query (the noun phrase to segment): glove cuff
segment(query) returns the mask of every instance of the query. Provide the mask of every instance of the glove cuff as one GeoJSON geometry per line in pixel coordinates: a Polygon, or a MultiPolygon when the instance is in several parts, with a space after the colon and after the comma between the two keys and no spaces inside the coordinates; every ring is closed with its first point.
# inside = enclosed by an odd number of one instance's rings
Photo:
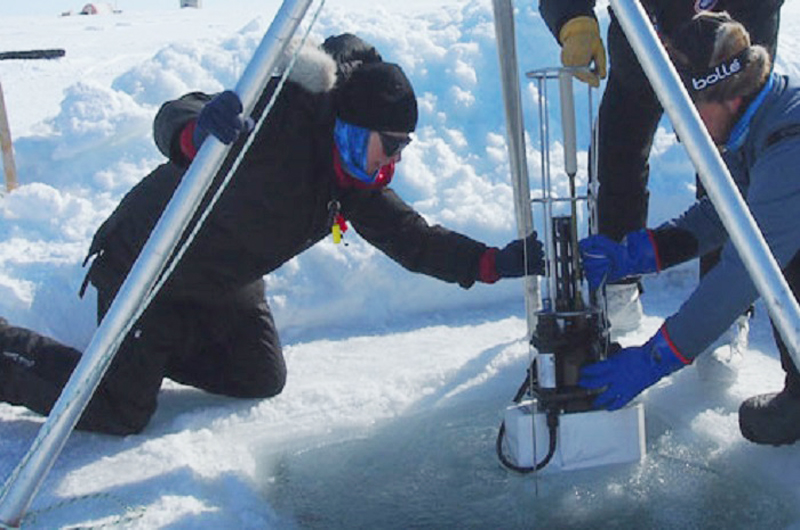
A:
{"type": "Polygon", "coordinates": [[[660,272],[662,268],[657,248],[656,241],[651,230],[643,229],[638,231],[629,233],[625,239],[625,244],[628,250],[628,254],[631,261],[632,269],[638,273],[648,274],[646,273],[660,272]]]}
{"type": "Polygon", "coordinates": [[[577,16],[564,23],[559,32],[559,42],[562,45],[570,38],[578,34],[589,33],[596,35],[599,39],[600,32],[598,22],[594,17],[586,16],[577,16]]]}
{"type": "Polygon", "coordinates": [[[698,256],[699,243],[697,239],[691,232],[668,223],[661,226],[651,231],[658,258],[659,270],[666,269],[689,260],[698,256]]]}
{"type": "Polygon", "coordinates": [[[654,272],[659,272],[663,269],[662,262],[654,232],[649,229],[645,229],[650,245],[651,253],[648,257],[649,260],[651,260],[654,267],[654,272]]]}
{"type": "Polygon", "coordinates": [[[196,120],[191,120],[180,133],[179,141],[181,153],[190,161],[194,159],[198,151],[197,147],[194,142],[194,135],[197,125],[196,120]]]}
{"type": "Polygon", "coordinates": [[[661,362],[668,371],[670,373],[691,363],[692,361],[683,355],[674,344],[670,337],[665,322],[652,339],[653,346],[661,356],[661,362]]]}
{"type": "Polygon", "coordinates": [[[478,280],[483,283],[492,284],[499,280],[500,276],[497,271],[496,264],[496,256],[499,250],[498,248],[493,247],[487,249],[481,256],[479,260],[478,280]]]}

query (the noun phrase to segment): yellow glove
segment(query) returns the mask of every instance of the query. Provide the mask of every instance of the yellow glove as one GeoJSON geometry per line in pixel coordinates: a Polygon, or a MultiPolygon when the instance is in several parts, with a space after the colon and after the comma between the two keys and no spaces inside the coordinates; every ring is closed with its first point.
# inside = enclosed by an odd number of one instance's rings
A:
{"type": "Polygon", "coordinates": [[[559,35],[559,40],[562,45],[561,60],[563,66],[590,66],[594,62],[592,73],[579,73],[575,76],[594,87],[599,86],[599,80],[606,78],[606,56],[597,21],[593,18],[588,16],[579,16],[571,19],[562,26],[559,35]]]}

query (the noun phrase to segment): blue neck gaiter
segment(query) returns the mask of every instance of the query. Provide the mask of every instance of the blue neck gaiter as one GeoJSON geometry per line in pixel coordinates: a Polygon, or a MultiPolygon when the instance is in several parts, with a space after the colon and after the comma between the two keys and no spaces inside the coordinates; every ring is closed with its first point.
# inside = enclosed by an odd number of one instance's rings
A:
{"type": "Polygon", "coordinates": [[[735,125],[731,132],[728,140],[725,146],[726,150],[735,150],[740,148],[743,144],[749,132],[750,124],[755,113],[761,106],[768,93],[771,91],[775,81],[775,75],[773,72],[769,77],[767,82],[760,92],[749,105],[745,112],[735,125]]]}
{"type": "Polygon", "coordinates": [[[367,154],[371,130],[345,122],[337,118],[335,123],[334,132],[334,140],[339,153],[343,168],[353,177],[363,182],[370,184],[374,182],[378,174],[377,170],[371,175],[366,172],[367,158],[367,154]]]}

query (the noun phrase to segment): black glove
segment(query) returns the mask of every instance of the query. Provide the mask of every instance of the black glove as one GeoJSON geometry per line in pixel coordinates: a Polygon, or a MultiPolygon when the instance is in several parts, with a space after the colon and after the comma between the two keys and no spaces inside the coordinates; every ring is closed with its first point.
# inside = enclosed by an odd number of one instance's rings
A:
{"type": "Polygon", "coordinates": [[[514,278],[529,275],[543,275],[545,271],[543,245],[537,238],[537,233],[534,231],[524,239],[514,240],[496,253],[495,258],[495,266],[498,276],[502,278],[514,278]]]}
{"type": "Polygon", "coordinates": [[[228,90],[217,95],[204,106],[199,115],[192,137],[193,144],[198,149],[209,133],[213,135],[225,144],[231,144],[238,138],[240,134],[248,129],[248,121],[241,116],[243,109],[242,103],[235,92],[228,90]]]}

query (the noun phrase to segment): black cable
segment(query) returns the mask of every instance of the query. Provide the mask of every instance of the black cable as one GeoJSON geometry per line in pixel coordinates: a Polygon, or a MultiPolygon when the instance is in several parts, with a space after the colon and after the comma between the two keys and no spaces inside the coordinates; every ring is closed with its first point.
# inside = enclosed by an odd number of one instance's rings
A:
{"type": "MultiPolygon", "coordinates": [[[[513,471],[521,473],[528,473],[540,470],[546,466],[550,461],[556,450],[557,432],[558,419],[556,411],[547,411],[547,421],[549,433],[549,446],[548,453],[543,461],[531,467],[524,467],[515,465],[507,458],[503,449],[503,441],[506,429],[504,420],[501,424],[496,441],[496,449],[497,455],[501,463],[507,468],[513,471]]],[[[513,403],[520,403],[525,395],[526,391],[530,388],[532,381],[534,367],[532,365],[527,371],[526,378],[520,386],[513,399],[513,403]]]]}
{"type": "MultiPolygon", "coordinates": [[[[551,460],[556,450],[557,442],[558,412],[554,410],[547,410],[547,421],[549,437],[549,442],[548,453],[542,461],[529,467],[518,466],[510,461],[506,456],[503,449],[503,442],[505,431],[505,421],[501,423],[496,441],[496,449],[497,455],[500,461],[506,468],[519,473],[526,474],[543,469],[551,460]]],[[[532,421],[536,420],[532,416],[532,421]]]]}

